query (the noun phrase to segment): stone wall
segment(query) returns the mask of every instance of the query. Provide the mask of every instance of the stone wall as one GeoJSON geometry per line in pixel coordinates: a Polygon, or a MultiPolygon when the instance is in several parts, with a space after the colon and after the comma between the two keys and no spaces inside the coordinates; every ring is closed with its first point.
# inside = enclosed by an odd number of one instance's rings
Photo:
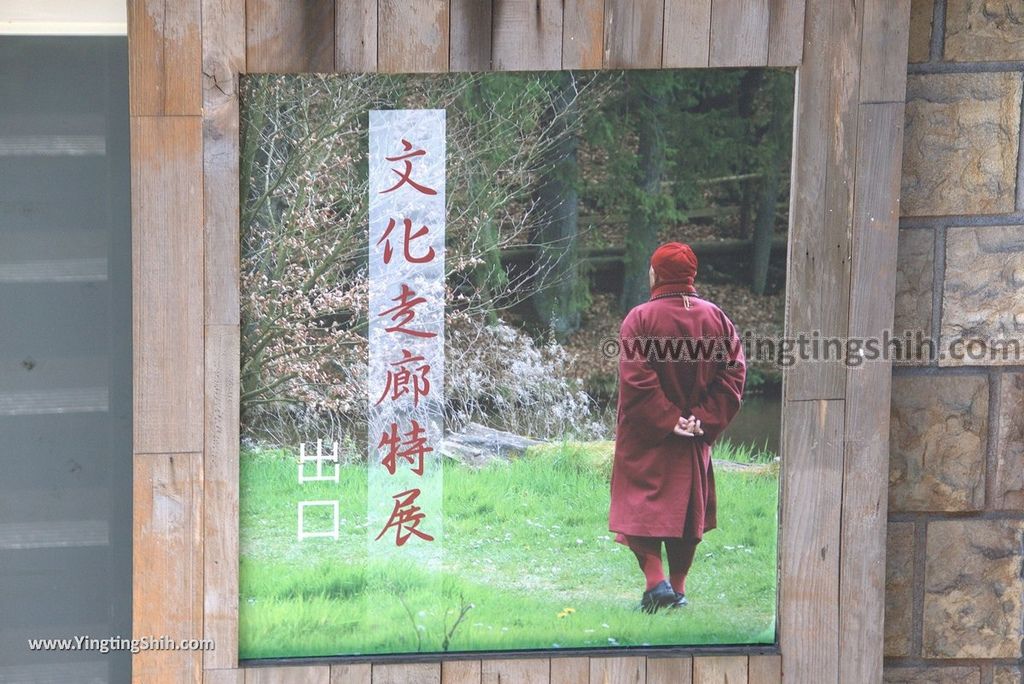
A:
{"type": "Polygon", "coordinates": [[[918,331],[937,339],[940,356],[953,340],[973,340],[970,358],[942,357],[894,368],[892,403],[885,650],[887,682],[1000,684],[1021,683],[1024,510],[1024,361],[1003,357],[998,345],[1019,342],[1024,348],[1024,188],[1020,150],[1022,87],[1024,80],[1024,0],[913,0],[910,44],[895,329],[918,331]]]}

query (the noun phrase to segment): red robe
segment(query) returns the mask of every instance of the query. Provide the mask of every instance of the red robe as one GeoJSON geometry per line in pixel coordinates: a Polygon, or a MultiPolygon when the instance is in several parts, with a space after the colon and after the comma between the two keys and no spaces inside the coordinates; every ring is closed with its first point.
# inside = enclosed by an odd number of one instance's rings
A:
{"type": "Polygon", "coordinates": [[[653,339],[670,340],[704,340],[726,354],[728,361],[711,359],[693,361],[685,350],[679,360],[645,359],[640,355],[631,360],[627,350],[620,354],[617,426],[612,474],[609,530],[618,533],[616,540],[625,544],[623,535],[700,540],[704,532],[716,527],[716,499],[710,446],[739,410],[745,378],[745,358],[734,325],[716,305],[695,296],[673,296],[652,299],[632,309],[621,325],[620,340],[624,349],[635,340],[653,339]],[[678,419],[692,414],[700,420],[704,436],[688,438],[672,434],[678,419]]]}

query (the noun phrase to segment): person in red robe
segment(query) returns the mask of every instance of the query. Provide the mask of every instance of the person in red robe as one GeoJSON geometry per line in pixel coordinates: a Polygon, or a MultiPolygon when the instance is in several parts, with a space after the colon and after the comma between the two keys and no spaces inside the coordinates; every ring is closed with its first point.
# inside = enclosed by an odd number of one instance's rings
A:
{"type": "Polygon", "coordinates": [[[698,261],[688,244],[670,243],[658,247],[651,259],[651,298],[628,312],[620,329],[619,393],[608,528],[633,551],[647,582],[640,606],[648,613],[663,607],[686,605],[685,581],[703,534],[716,526],[716,497],[710,447],[739,411],[745,380],[745,357],[735,326],[718,306],[699,296],[694,284],[698,261]],[[664,545],[669,567],[669,579],[665,577],[661,550],[664,545]]]}

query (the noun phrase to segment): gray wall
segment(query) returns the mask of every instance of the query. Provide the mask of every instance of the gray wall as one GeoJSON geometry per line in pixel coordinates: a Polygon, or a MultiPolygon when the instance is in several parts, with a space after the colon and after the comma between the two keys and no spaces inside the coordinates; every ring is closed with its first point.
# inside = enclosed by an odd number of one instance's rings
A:
{"type": "Polygon", "coordinates": [[[31,652],[28,638],[131,637],[131,258],[126,38],[122,37],[0,37],[0,586],[0,681],[128,681],[131,653],[87,651],[31,652]]]}

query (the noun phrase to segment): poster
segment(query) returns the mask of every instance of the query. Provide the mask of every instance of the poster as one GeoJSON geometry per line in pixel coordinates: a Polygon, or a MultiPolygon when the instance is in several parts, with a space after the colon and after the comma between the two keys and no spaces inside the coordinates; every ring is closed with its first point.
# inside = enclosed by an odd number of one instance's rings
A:
{"type": "Polygon", "coordinates": [[[240,659],[772,644],[775,638],[780,379],[778,363],[752,352],[751,341],[782,336],[793,73],[761,70],[393,75],[254,75],[243,78],[240,170],[241,210],[240,659]],[[679,334],[656,338],[685,345],[630,350],[654,329],[646,323],[656,309],[659,322],[677,316],[679,334]],[[715,349],[694,351],[696,329],[715,349]]]}

